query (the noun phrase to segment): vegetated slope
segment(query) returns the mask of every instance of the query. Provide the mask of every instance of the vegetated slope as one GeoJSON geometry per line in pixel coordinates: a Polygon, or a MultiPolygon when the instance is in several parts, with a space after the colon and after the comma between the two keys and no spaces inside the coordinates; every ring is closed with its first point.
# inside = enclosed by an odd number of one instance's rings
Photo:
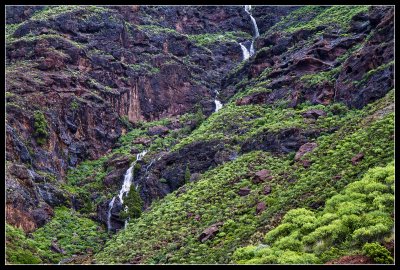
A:
{"type": "MultiPolygon", "coordinates": [[[[29,249],[35,262],[42,261],[54,263],[79,251],[81,256],[64,261],[71,263],[234,263],[238,262],[279,263],[322,263],[346,255],[361,254],[364,242],[372,240],[388,245],[393,217],[389,217],[379,233],[354,243],[348,238],[348,245],[339,245],[328,236],[323,242],[303,243],[303,234],[291,235],[289,240],[297,237],[296,247],[288,247],[267,239],[273,248],[264,248],[264,235],[274,231],[289,210],[303,207],[311,217],[319,218],[327,200],[339,193],[350,183],[361,180],[368,169],[389,164],[394,158],[393,9],[389,7],[304,7],[287,9],[292,12],[279,20],[269,20],[270,8],[254,6],[252,12],[262,30],[255,42],[257,53],[247,61],[237,64],[241,55],[239,49],[227,61],[225,56],[213,58],[218,74],[209,71],[208,61],[194,61],[205,70],[198,74],[207,88],[207,78],[221,76],[212,87],[218,88],[225,107],[210,116],[204,104],[193,104],[193,112],[150,122],[124,123],[127,133],[100,159],[84,161],[75,168],[69,168],[65,183],[54,181],[50,183],[69,195],[69,205],[82,214],[106,225],[109,203],[121,187],[124,174],[138,152],[149,150],[145,157],[134,166],[134,182],[139,189],[132,189],[123,205],[118,202],[111,214],[112,229],[120,229],[126,217],[131,217],[128,226],[112,237],[101,251],[97,248],[87,250],[88,243],[105,239],[84,239],[79,244],[64,236],[70,232],[53,224],[62,219],[65,208],[56,208],[54,220],[32,235],[34,242],[52,229],[59,248],[68,247],[68,252],[61,255],[56,251],[47,249],[48,240],[42,247],[45,252],[35,250],[20,241],[9,251],[29,249]],[[145,211],[141,215],[136,212],[123,213],[122,208],[136,209],[139,194],[145,211]],[[276,257],[282,249],[288,252],[287,261],[277,261],[276,257]],[[225,63],[218,67],[220,59],[225,63]],[[238,248],[253,245],[243,250],[238,248]]],[[[180,17],[168,15],[171,10],[161,8],[169,19],[157,26],[138,26],[141,30],[156,33],[151,42],[184,32],[188,40],[206,48],[223,52],[231,40],[242,41],[233,26],[246,31],[239,22],[220,26],[232,32],[227,36],[203,34],[191,36],[201,23],[196,19],[191,20],[192,25],[175,23],[180,17]],[[177,33],[171,30],[173,24],[177,33]]],[[[141,16],[133,16],[135,7],[131,10],[120,10],[126,20],[134,24],[145,23],[159,8],[140,8],[141,16]]],[[[365,245],[363,253],[372,258],[380,256],[385,263],[390,261],[380,247],[365,245]]],[[[25,167],[18,164],[9,169],[19,183],[30,179],[25,167]]],[[[207,19],[227,18],[232,10],[217,9],[207,19]]],[[[386,216],[391,213],[389,192],[384,210],[386,216]]],[[[217,31],[216,23],[202,25],[208,30],[217,31]]],[[[39,136],[44,118],[37,113],[39,136]]],[[[186,16],[198,17],[198,13],[185,8],[186,16]]],[[[337,234],[359,228],[346,228],[343,224],[337,234]]],[[[25,259],[14,256],[12,262],[23,263],[25,259]]],[[[52,213],[51,207],[41,204],[47,212],[52,213]]],[[[58,194],[46,185],[51,194],[58,194]]],[[[101,228],[86,226],[93,231],[101,228]]],[[[61,201],[63,197],[49,195],[61,201]]],[[[378,201],[370,207],[380,207],[378,201]]],[[[41,220],[41,226],[50,220],[41,220]]],[[[179,55],[174,60],[182,59],[179,55]]]]}
{"type": "MultiPolygon", "coordinates": [[[[333,134],[322,136],[315,140],[317,147],[294,163],[293,154],[277,155],[262,151],[252,151],[203,174],[197,182],[187,184],[179,190],[168,195],[162,200],[152,204],[150,210],[143,213],[139,219],[130,222],[127,229],[116,235],[96,257],[98,263],[136,262],[145,263],[227,263],[232,262],[232,253],[237,247],[247,243],[257,243],[262,237],[264,232],[274,228],[286,211],[298,207],[320,208],[328,199],[347,184],[360,179],[367,169],[379,165],[384,166],[393,159],[393,114],[390,109],[393,98],[393,94],[383,100],[361,111],[333,134]],[[256,173],[264,169],[268,170],[267,177],[260,181],[256,173]],[[363,153],[363,159],[352,162],[352,158],[356,157],[359,153],[363,153]],[[304,167],[303,161],[308,161],[311,165],[304,167]]],[[[386,233],[390,234],[391,228],[386,233]]]]}
{"type": "MultiPolygon", "coordinates": [[[[232,255],[236,248],[246,244],[254,244],[262,242],[264,234],[278,225],[283,215],[292,208],[303,207],[321,210],[326,201],[350,183],[359,180],[368,169],[377,166],[386,166],[393,158],[393,91],[386,95],[393,86],[393,33],[392,14],[390,9],[359,7],[353,10],[343,7],[334,7],[329,10],[314,8],[314,18],[299,24],[287,32],[273,32],[261,38],[267,45],[265,49],[259,48],[255,56],[242,64],[223,81],[221,96],[229,97],[230,103],[207,119],[200,127],[174,147],[175,151],[200,141],[229,145],[232,153],[239,157],[202,174],[197,182],[188,184],[163,199],[152,204],[151,208],[108,243],[105,249],[95,256],[98,263],[113,262],[148,263],[225,263],[234,262],[232,255]],[[366,59],[379,59],[376,67],[371,67],[366,59]]],[[[330,245],[340,250],[336,256],[349,254],[349,248],[356,254],[362,246],[363,241],[352,248],[330,245]]],[[[383,236],[390,236],[391,230],[389,222],[377,239],[383,242],[383,236]]],[[[286,22],[301,12],[308,12],[311,8],[305,7],[295,11],[287,18],[286,22]]],[[[295,263],[297,254],[293,254],[285,263],[295,263]]],[[[322,260],[308,260],[310,264],[322,260]]]]}
{"type": "MultiPolygon", "coordinates": [[[[252,246],[236,250],[233,258],[240,263],[251,264],[269,263],[275,264],[300,263],[304,264],[325,262],[345,254],[357,253],[363,244],[363,251],[368,254],[369,241],[381,241],[384,236],[389,236],[393,241],[394,237],[393,227],[394,223],[393,217],[394,213],[393,205],[394,201],[394,162],[384,167],[376,167],[368,171],[360,181],[356,181],[346,186],[340,193],[327,200],[324,210],[316,213],[305,208],[291,209],[283,218],[281,224],[266,234],[265,241],[268,245],[252,246]]],[[[390,253],[386,250],[386,258],[373,257],[376,263],[393,263],[390,253]]],[[[380,250],[385,250],[381,245],[380,250]]]]}

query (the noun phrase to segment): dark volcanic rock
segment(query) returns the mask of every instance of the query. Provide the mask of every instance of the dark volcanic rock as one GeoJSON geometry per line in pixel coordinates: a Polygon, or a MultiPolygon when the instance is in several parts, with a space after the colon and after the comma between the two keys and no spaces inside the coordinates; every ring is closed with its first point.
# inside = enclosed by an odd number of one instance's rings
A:
{"type": "Polygon", "coordinates": [[[265,186],[264,189],[263,194],[266,195],[270,194],[272,189],[271,188],[269,185],[265,186]]]}
{"type": "Polygon", "coordinates": [[[198,173],[202,173],[211,168],[217,166],[217,162],[220,158],[216,158],[218,153],[225,151],[224,145],[217,141],[210,141],[206,142],[200,141],[185,146],[177,151],[169,153],[161,153],[158,158],[154,157],[153,166],[145,165],[137,172],[137,177],[135,181],[140,185],[140,195],[144,201],[145,208],[149,206],[152,200],[156,198],[160,198],[182,186],[185,182],[185,177],[186,167],[188,167],[191,175],[198,173]],[[164,183],[160,182],[159,179],[165,179],[164,183]]]}
{"type": "Polygon", "coordinates": [[[148,133],[149,136],[160,135],[166,135],[169,131],[169,129],[167,127],[163,126],[156,126],[149,128],[148,133]]]}
{"type": "Polygon", "coordinates": [[[326,112],[322,110],[314,109],[307,111],[302,114],[304,118],[309,118],[316,119],[322,116],[326,116],[326,112]]]}

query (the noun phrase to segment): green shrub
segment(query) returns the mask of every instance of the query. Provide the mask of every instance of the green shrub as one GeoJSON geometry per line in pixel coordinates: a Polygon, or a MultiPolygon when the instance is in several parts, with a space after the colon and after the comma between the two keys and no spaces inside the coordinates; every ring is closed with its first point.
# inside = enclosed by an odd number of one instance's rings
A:
{"type": "Polygon", "coordinates": [[[375,261],[376,263],[383,264],[393,264],[393,259],[391,256],[390,252],[384,247],[375,241],[374,243],[367,243],[362,247],[363,254],[369,257],[375,261]]]}
{"type": "Polygon", "coordinates": [[[121,218],[124,219],[134,219],[140,217],[140,216],[142,212],[143,202],[140,196],[138,191],[133,187],[132,187],[125,198],[123,204],[124,208],[125,206],[127,207],[127,211],[125,212],[121,212],[121,218]]]}
{"type": "Polygon", "coordinates": [[[46,140],[47,139],[49,135],[48,128],[48,123],[43,112],[37,110],[37,111],[34,112],[34,134],[39,145],[41,145],[45,144],[46,140]]]}

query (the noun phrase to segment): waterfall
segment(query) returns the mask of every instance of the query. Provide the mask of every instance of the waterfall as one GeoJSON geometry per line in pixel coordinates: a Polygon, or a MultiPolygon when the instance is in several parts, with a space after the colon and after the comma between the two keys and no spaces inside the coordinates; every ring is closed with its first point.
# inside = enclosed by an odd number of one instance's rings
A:
{"type": "Polygon", "coordinates": [[[134,166],[135,166],[138,161],[140,161],[147,152],[148,151],[144,150],[136,156],[136,161],[134,161],[125,174],[123,184],[118,196],[122,205],[123,201],[123,199],[122,199],[125,194],[125,197],[128,193],[130,189],[132,183],[134,166]]]}
{"type": "Polygon", "coordinates": [[[222,108],[222,103],[218,100],[216,99],[214,100],[216,108],[215,111],[216,112],[222,108]]]}
{"type": "Polygon", "coordinates": [[[258,27],[256,21],[253,16],[252,16],[250,11],[251,9],[251,5],[245,5],[245,10],[248,15],[249,13],[249,15],[251,19],[254,31],[254,35],[251,43],[250,50],[247,50],[247,49],[243,44],[239,43],[241,47],[243,54],[243,61],[247,60],[247,59],[253,55],[254,55],[255,51],[254,46],[254,42],[257,37],[259,37],[259,32],[258,27]]]}
{"type": "Polygon", "coordinates": [[[257,24],[254,18],[251,14],[250,12],[251,8],[251,5],[245,5],[245,11],[249,14],[253,25],[254,31],[255,33],[254,38],[257,38],[259,36],[259,32],[257,24]]]}
{"type": "Polygon", "coordinates": [[[216,108],[215,107],[215,112],[219,111],[222,107],[223,106],[221,102],[217,99],[217,97],[219,93],[216,89],[215,93],[215,97],[214,101],[216,108]]]}
{"type": "Polygon", "coordinates": [[[111,213],[114,203],[115,199],[115,195],[110,202],[109,205],[109,207],[107,219],[107,226],[109,232],[112,228],[111,223],[111,213]]]}
{"type": "Polygon", "coordinates": [[[242,47],[241,48],[243,53],[243,61],[247,60],[250,56],[250,54],[246,47],[241,43],[238,44],[242,47]]]}
{"type": "MultiPolygon", "coordinates": [[[[129,193],[133,178],[134,170],[134,168],[137,162],[141,160],[147,152],[147,150],[145,150],[140,153],[136,155],[136,159],[131,165],[126,172],[124,176],[124,181],[122,186],[119,192],[118,197],[120,201],[121,204],[123,204],[123,196],[125,196],[129,193]]],[[[114,196],[109,205],[107,221],[108,229],[110,232],[111,224],[111,214],[114,204],[114,202],[116,197],[114,196]]],[[[126,205],[124,211],[128,211],[126,205]]],[[[137,190],[138,186],[137,183],[135,189],[137,190]]],[[[125,228],[127,224],[125,220],[125,228]]]]}

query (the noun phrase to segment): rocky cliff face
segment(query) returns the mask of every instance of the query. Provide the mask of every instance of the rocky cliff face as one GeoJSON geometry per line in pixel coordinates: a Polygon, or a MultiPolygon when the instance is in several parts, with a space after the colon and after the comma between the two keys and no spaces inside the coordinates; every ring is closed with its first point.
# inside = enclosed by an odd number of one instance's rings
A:
{"type": "MultiPolygon", "coordinates": [[[[58,7],[50,8],[39,6],[35,7],[7,7],[7,44],[6,53],[7,61],[6,90],[7,112],[7,161],[9,165],[17,164],[49,181],[63,182],[67,170],[85,159],[96,159],[111,149],[120,135],[126,131],[124,122],[150,121],[196,111],[199,105],[208,116],[214,109],[213,98],[223,76],[241,60],[240,46],[235,42],[217,37],[224,32],[252,32],[249,17],[242,7],[202,7],[198,9],[190,7],[169,7],[135,6],[100,8],[102,7],[58,7]],[[34,118],[37,112],[43,114],[43,133],[38,132],[39,120],[34,118]],[[206,37],[206,43],[200,41],[206,37]]],[[[28,177],[33,184],[28,188],[17,175],[9,172],[6,183],[13,182],[15,187],[8,198],[8,204],[16,209],[34,210],[45,201],[39,196],[35,202],[32,196],[19,191],[29,188],[31,193],[38,188],[38,176],[28,177]],[[26,201],[30,206],[17,204],[14,196],[26,201]]],[[[279,17],[289,12],[293,8],[279,8],[279,17]]],[[[18,225],[14,218],[11,210],[9,214],[10,222],[18,225]]],[[[238,37],[238,41],[246,40],[243,35],[238,37]]]]}

